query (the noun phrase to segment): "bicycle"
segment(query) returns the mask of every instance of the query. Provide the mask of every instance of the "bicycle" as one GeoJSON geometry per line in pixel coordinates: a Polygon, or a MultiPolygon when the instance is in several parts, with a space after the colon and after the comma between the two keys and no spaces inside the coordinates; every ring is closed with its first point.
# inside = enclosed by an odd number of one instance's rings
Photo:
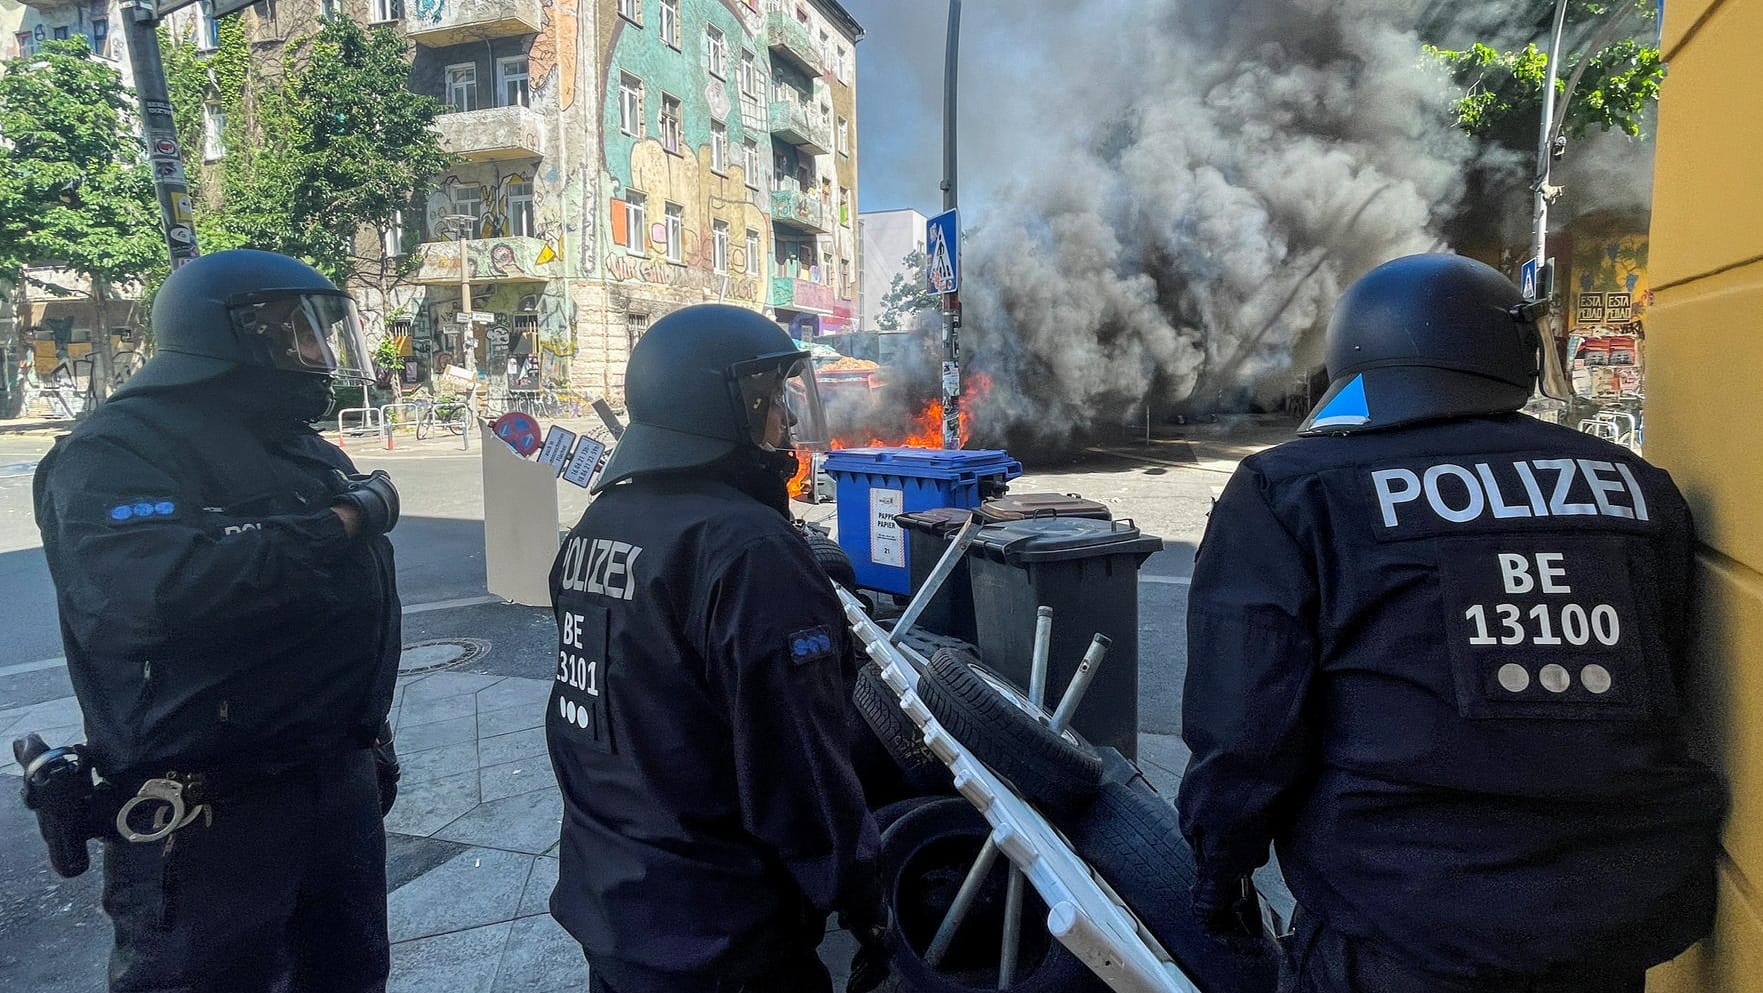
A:
{"type": "Polygon", "coordinates": [[[414,422],[417,440],[427,439],[438,428],[457,438],[464,433],[470,414],[468,403],[457,397],[434,397],[406,401],[421,408],[414,422]]]}

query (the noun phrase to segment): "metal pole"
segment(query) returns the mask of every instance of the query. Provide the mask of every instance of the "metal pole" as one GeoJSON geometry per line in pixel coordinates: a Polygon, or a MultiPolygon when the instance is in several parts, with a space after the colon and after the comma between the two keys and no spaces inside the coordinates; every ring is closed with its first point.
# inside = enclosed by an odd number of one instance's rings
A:
{"type": "Polygon", "coordinates": [[[977,533],[980,526],[978,516],[971,516],[954,537],[943,555],[907,606],[892,629],[889,641],[898,645],[914,626],[920,616],[957,566],[977,533]]]}
{"type": "MultiPolygon", "coordinates": [[[[1012,864],[1009,868],[997,989],[1006,989],[1013,983],[1019,954],[1024,879],[1020,868],[1012,864]]],[[[1043,707],[1050,646],[1051,626],[1053,612],[1050,607],[1041,604],[1038,608],[1028,691],[1030,702],[1037,708],[1043,707]]]]}
{"type": "Polygon", "coordinates": [[[174,271],[199,255],[190,198],[179,147],[156,30],[160,16],[154,0],[131,0],[124,4],[122,22],[125,43],[131,59],[144,143],[152,166],[163,231],[169,252],[170,268],[174,271]]]}
{"type": "MultiPolygon", "coordinates": [[[[957,154],[956,129],[958,54],[961,0],[950,0],[944,82],[944,177],[942,183],[944,211],[957,208],[957,154]]],[[[961,307],[958,292],[944,296],[944,329],[945,357],[942,380],[943,405],[942,448],[950,450],[961,448],[960,419],[961,382],[959,336],[961,307]]]]}
{"type": "Polygon", "coordinates": [[[1554,131],[1555,91],[1561,54],[1563,32],[1568,0],[1557,0],[1544,89],[1539,136],[1537,177],[1535,189],[1532,257],[1537,260],[1540,281],[1543,268],[1546,264],[1546,240],[1549,206],[1553,191],[1550,185],[1554,131]]]}

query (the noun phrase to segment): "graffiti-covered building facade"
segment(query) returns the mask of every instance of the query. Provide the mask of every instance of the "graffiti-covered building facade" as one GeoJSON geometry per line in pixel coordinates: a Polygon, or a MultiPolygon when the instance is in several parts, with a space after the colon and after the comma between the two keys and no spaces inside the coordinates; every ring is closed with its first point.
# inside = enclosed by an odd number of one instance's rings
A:
{"type": "Polygon", "coordinates": [[[250,11],[253,58],[267,58],[288,29],[268,26],[297,3],[315,25],[320,13],[400,28],[412,46],[410,87],[446,104],[435,126],[456,163],[384,239],[383,252],[415,254],[417,264],[393,285],[353,286],[373,333],[409,339],[408,351],[426,373],[454,363],[493,380],[516,371],[522,388],[565,385],[618,399],[630,346],[654,320],[686,304],[721,301],[758,310],[807,335],[840,329],[857,313],[855,51],[862,30],[834,0],[278,0],[250,11]]]}

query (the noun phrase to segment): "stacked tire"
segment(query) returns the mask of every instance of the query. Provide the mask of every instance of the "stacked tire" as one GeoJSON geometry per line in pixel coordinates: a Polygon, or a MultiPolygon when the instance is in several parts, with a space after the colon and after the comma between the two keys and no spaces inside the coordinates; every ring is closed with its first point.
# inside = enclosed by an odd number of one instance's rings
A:
{"type": "MultiPolygon", "coordinates": [[[[1075,852],[1101,876],[1204,993],[1269,993],[1277,981],[1277,965],[1270,940],[1231,950],[1204,934],[1190,909],[1195,859],[1181,834],[1175,810],[1119,751],[1093,747],[1074,732],[1055,733],[1047,727],[1047,714],[965,652],[938,650],[916,690],[942,726],[1066,834],[1075,852]]],[[[932,971],[921,957],[990,828],[965,800],[955,798],[920,803],[885,827],[880,861],[896,924],[889,937],[902,990],[936,993],[996,988],[1005,861],[1000,858],[944,963],[932,971]]],[[[1046,910],[1025,886],[1021,961],[1012,990],[1087,990],[1105,987],[1044,930],[1046,910]]],[[[859,709],[870,726],[890,742],[889,753],[925,785],[943,785],[948,771],[924,746],[890,690],[873,668],[858,680],[859,709]]]]}

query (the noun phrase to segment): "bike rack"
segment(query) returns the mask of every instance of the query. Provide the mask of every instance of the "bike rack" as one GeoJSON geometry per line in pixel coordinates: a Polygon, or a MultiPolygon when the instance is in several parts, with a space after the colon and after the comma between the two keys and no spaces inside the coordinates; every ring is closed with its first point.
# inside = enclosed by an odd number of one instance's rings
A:
{"type": "Polygon", "coordinates": [[[379,408],[383,431],[390,433],[402,428],[407,428],[414,432],[417,424],[417,420],[431,404],[425,401],[403,401],[386,404],[379,408]]]}
{"type": "Polygon", "coordinates": [[[843,588],[835,587],[852,631],[881,668],[884,681],[899,698],[900,709],[920,728],[927,746],[952,770],[956,790],[978,810],[993,827],[991,840],[1037,891],[1049,909],[1046,923],[1050,933],[1117,993],[1201,993],[1195,985],[1110,888],[1100,880],[1044,817],[980,762],[938,722],[915,692],[921,669],[929,663],[911,647],[892,643],[891,636],[869,617],[862,603],[843,588]]]}
{"type": "Polygon", "coordinates": [[[358,436],[370,433],[383,433],[383,419],[379,408],[370,407],[343,408],[337,412],[338,430],[339,435],[350,434],[358,436]],[[357,414],[361,415],[361,426],[357,429],[351,430],[345,426],[346,415],[357,414]]]}

